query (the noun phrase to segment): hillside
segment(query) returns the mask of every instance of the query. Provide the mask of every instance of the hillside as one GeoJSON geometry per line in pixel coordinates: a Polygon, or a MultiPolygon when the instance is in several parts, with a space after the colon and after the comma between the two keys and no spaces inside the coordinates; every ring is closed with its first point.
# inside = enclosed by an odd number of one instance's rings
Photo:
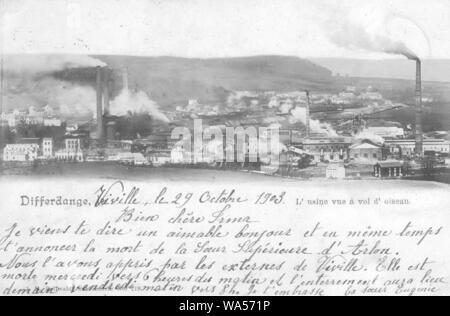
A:
{"type": "Polygon", "coordinates": [[[7,110],[28,108],[30,106],[42,107],[48,104],[56,108],[65,107],[66,114],[91,115],[96,103],[95,90],[95,63],[105,63],[113,72],[113,97],[119,95],[123,86],[122,74],[125,67],[128,71],[129,90],[141,90],[145,92],[162,107],[181,103],[185,104],[188,99],[197,99],[201,102],[219,102],[227,99],[230,90],[265,90],[288,91],[310,88],[315,90],[324,89],[332,82],[332,72],[309,61],[295,57],[267,56],[214,59],[191,59],[171,57],[94,56],[72,55],[33,55],[9,55],[5,60],[6,67],[3,94],[3,109],[7,110]]]}
{"type": "Polygon", "coordinates": [[[203,101],[221,100],[225,98],[228,90],[269,90],[286,91],[307,88],[322,88],[331,82],[331,72],[323,67],[315,65],[309,61],[294,57],[266,56],[217,59],[190,59],[170,57],[149,57],[94,56],[106,63],[115,70],[115,82],[119,82],[116,86],[121,87],[120,69],[124,67],[128,68],[130,88],[139,88],[149,93],[154,100],[161,104],[168,104],[193,98],[203,101]]]}

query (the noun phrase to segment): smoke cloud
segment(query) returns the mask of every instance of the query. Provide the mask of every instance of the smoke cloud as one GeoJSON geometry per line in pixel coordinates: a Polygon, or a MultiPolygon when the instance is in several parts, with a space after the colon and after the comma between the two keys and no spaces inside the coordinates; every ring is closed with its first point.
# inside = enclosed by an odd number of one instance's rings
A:
{"type": "Polygon", "coordinates": [[[377,144],[382,145],[386,142],[385,141],[383,137],[377,135],[372,133],[367,130],[365,130],[355,135],[355,137],[356,139],[361,140],[369,140],[377,144]]]}
{"type": "MultiPolygon", "coordinates": [[[[24,109],[33,106],[39,109],[47,105],[53,106],[62,117],[91,117],[96,114],[96,92],[94,87],[86,84],[63,81],[52,77],[52,73],[66,69],[100,67],[107,66],[104,62],[86,55],[5,55],[3,62],[6,77],[5,82],[3,101],[5,109],[24,109]]],[[[129,113],[144,114],[148,113],[156,119],[165,122],[169,121],[167,117],[159,111],[157,104],[148,97],[146,93],[141,91],[131,93],[126,89],[111,102],[111,114],[121,116],[129,113]]]]}
{"type": "Polygon", "coordinates": [[[416,60],[420,58],[401,41],[393,40],[386,36],[379,34],[371,34],[361,25],[350,21],[349,17],[342,15],[343,16],[338,16],[332,21],[335,23],[329,23],[326,28],[329,39],[338,46],[354,50],[363,50],[371,52],[380,52],[389,54],[402,55],[410,59],[416,60]]]}
{"type": "Polygon", "coordinates": [[[279,109],[280,113],[287,114],[293,109],[293,104],[287,103],[282,103],[284,104],[280,105],[279,109]]]}
{"type": "Polygon", "coordinates": [[[38,109],[48,105],[54,108],[58,114],[64,117],[81,117],[85,118],[90,117],[95,113],[96,99],[96,93],[94,88],[86,84],[67,82],[52,77],[52,73],[66,69],[75,68],[84,68],[100,66],[106,66],[103,62],[94,58],[83,55],[3,55],[3,68],[5,72],[5,78],[3,94],[3,103],[5,111],[15,109],[26,109],[32,106],[38,109]]]}
{"type": "Polygon", "coordinates": [[[95,112],[96,96],[95,90],[90,86],[75,84],[68,82],[58,80],[50,77],[46,77],[37,79],[28,77],[22,77],[16,76],[7,78],[7,85],[5,85],[3,99],[4,110],[20,109],[24,110],[32,106],[39,109],[47,105],[52,106],[62,117],[90,117],[95,112]]]}
{"type": "MultiPolygon", "coordinates": [[[[338,135],[331,125],[327,123],[322,123],[318,120],[310,119],[310,127],[312,132],[316,133],[325,134],[329,136],[330,137],[337,137],[338,135]]],[[[306,125],[306,108],[301,107],[297,107],[291,111],[291,114],[290,123],[293,124],[300,122],[306,125]]]]}
{"type": "Polygon", "coordinates": [[[89,56],[83,55],[44,55],[34,54],[32,55],[5,55],[3,59],[4,70],[7,72],[18,73],[50,73],[72,68],[82,68],[86,67],[107,66],[104,62],[89,56]]]}
{"type": "Polygon", "coordinates": [[[111,102],[110,110],[110,114],[120,116],[127,115],[128,113],[139,114],[147,114],[151,115],[155,119],[164,122],[168,123],[169,119],[162,113],[160,111],[158,106],[156,102],[150,99],[146,93],[142,91],[132,92],[124,90],[111,102]]]}

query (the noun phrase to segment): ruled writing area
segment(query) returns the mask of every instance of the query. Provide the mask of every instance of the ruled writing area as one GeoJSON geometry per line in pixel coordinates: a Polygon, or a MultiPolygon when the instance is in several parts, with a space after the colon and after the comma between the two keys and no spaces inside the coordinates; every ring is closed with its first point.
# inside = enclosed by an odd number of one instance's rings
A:
{"type": "Polygon", "coordinates": [[[5,193],[0,201],[0,293],[4,295],[84,295],[88,294],[169,295],[438,295],[449,294],[448,277],[449,241],[448,186],[409,188],[394,184],[389,190],[379,188],[369,191],[357,182],[350,182],[336,186],[333,190],[310,184],[269,185],[195,183],[147,184],[140,182],[91,180],[78,187],[58,179],[58,186],[42,180],[39,186],[30,181],[0,182],[0,189],[5,193]]]}

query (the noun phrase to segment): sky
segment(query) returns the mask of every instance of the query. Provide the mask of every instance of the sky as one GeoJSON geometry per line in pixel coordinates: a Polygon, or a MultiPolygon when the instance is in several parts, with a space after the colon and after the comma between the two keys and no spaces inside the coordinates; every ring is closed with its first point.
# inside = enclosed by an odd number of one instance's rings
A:
{"type": "Polygon", "coordinates": [[[1,0],[1,51],[5,54],[29,53],[112,54],[128,55],[196,57],[200,58],[263,55],[286,55],[304,57],[335,57],[380,59],[392,57],[386,54],[351,46],[352,38],[347,38],[347,44],[343,45],[334,38],[336,30],[361,29],[374,37],[386,37],[393,41],[402,41],[421,58],[450,58],[450,0],[272,0],[71,0],[1,0]]]}

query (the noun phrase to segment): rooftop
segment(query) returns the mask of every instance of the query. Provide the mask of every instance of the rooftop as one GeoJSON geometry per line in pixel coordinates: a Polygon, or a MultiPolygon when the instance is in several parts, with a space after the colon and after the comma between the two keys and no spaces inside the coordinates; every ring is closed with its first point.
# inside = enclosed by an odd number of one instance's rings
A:
{"type": "Polygon", "coordinates": [[[402,167],[404,166],[404,162],[402,161],[382,161],[384,162],[380,162],[376,164],[382,168],[389,168],[402,167]]]}
{"type": "Polygon", "coordinates": [[[22,138],[17,141],[17,144],[38,144],[40,143],[40,139],[38,138],[22,138]]]}
{"type": "MultiPolygon", "coordinates": [[[[386,143],[394,144],[409,143],[415,143],[415,139],[388,139],[387,141],[386,139],[386,143]]],[[[445,139],[429,138],[424,138],[423,142],[426,143],[434,143],[432,142],[439,143],[449,143],[450,145],[450,141],[445,139]]]]}
{"type": "Polygon", "coordinates": [[[350,146],[351,149],[368,149],[379,148],[383,147],[383,146],[369,140],[362,140],[350,146]]]}
{"type": "Polygon", "coordinates": [[[345,137],[328,137],[326,138],[315,138],[305,139],[303,142],[303,144],[309,145],[314,144],[333,144],[342,143],[351,144],[352,142],[351,138],[345,137]]]}

